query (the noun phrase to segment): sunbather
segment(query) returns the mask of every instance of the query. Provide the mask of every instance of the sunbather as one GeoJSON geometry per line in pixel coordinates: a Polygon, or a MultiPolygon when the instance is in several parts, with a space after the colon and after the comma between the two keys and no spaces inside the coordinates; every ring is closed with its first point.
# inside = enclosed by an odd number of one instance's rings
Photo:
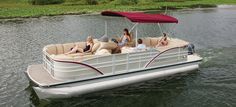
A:
{"type": "Polygon", "coordinates": [[[168,42],[166,33],[163,33],[163,37],[159,40],[157,45],[156,46],[156,47],[160,46],[164,46],[168,45],[168,42]]]}
{"type": "Polygon", "coordinates": [[[75,47],[72,48],[71,51],[70,51],[64,54],[68,55],[67,54],[77,53],[81,52],[79,53],[87,52],[85,53],[91,52],[92,48],[94,44],[93,39],[91,36],[88,36],[86,41],[86,45],[84,49],[80,48],[79,47],[76,43],[75,47]]]}

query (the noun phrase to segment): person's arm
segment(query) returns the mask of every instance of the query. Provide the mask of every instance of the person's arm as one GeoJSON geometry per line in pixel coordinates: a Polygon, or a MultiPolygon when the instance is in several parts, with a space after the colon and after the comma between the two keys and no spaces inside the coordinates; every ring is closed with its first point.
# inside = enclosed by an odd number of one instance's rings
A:
{"type": "Polygon", "coordinates": [[[90,47],[89,52],[92,52],[92,47],[93,49],[94,44],[90,44],[90,47]]]}
{"type": "Polygon", "coordinates": [[[130,36],[126,36],[128,37],[128,42],[131,42],[131,40],[130,36]]]}
{"type": "Polygon", "coordinates": [[[163,41],[164,37],[162,36],[160,40],[159,41],[159,42],[163,41]]]}
{"type": "Polygon", "coordinates": [[[165,40],[168,41],[168,37],[166,35],[165,40]]]}

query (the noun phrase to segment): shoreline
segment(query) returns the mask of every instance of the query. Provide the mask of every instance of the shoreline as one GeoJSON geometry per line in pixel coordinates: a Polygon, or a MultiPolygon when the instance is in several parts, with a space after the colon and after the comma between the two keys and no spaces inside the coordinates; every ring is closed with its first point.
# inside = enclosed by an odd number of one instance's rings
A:
{"type": "MultiPolygon", "coordinates": [[[[192,5],[188,5],[180,7],[176,6],[160,6],[162,7],[152,8],[141,9],[139,8],[131,9],[124,10],[126,11],[135,11],[146,12],[161,11],[165,11],[166,7],[167,7],[168,11],[173,10],[189,10],[200,9],[204,9],[221,8],[229,8],[236,7],[236,4],[229,5],[225,4],[220,5],[208,4],[194,4],[192,5]]],[[[85,11],[79,12],[81,11],[73,12],[67,12],[55,14],[51,13],[53,14],[44,14],[28,16],[14,16],[4,17],[0,15],[0,20],[13,20],[22,19],[33,18],[37,18],[53,16],[71,15],[93,15],[100,14],[101,11],[107,10],[109,9],[103,9],[105,10],[100,10],[92,12],[90,11],[85,11]]],[[[121,9],[112,9],[110,10],[117,11],[125,11],[121,9]]]]}

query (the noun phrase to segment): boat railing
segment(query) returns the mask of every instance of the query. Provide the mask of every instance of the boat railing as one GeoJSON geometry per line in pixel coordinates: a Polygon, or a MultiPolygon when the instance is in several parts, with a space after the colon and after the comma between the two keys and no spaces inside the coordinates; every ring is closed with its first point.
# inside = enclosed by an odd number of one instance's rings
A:
{"type": "MultiPolygon", "coordinates": [[[[142,58],[142,61],[149,61],[152,57],[153,59],[153,55],[156,55],[154,54],[153,53],[151,57],[151,55],[147,56],[142,56],[144,57],[139,56],[131,58],[130,57],[134,55],[131,54],[127,54],[126,57],[126,59],[118,59],[117,61],[116,56],[115,54],[112,58],[112,60],[105,62],[98,62],[90,65],[97,66],[95,65],[110,64],[114,62],[116,63],[125,62],[123,61],[127,62],[128,61],[139,60],[139,63],[142,58]]],[[[184,55],[187,53],[185,52],[181,52],[179,53],[172,53],[164,55],[160,58],[159,58],[160,60],[163,59],[175,57],[179,57],[180,55],[184,55]]]]}
{"type": "Polygon", "coordinates": [[[187,58],[188,52],[185,47],[187,46],[181,46],[179,47],[175,47],[167,49],[155,55],[145,66],[146,69],[151,63],[152,63],[156,60],[158,60],[158,61],[164,58],[161,58],[162,55],[169,51],[176,50],[174,49],[178,49],[177,53],[178,57],[179,60],[181,57],[183,58],[187,58]],[[186,51],[184,51],[180,50],[182,49],[186,51]],[[182,53],[184,53],[183,56],[182,55],[182,53]]]}
{"type": "Polygon", "coordinates": [[[89,68],[94,70],[95,71],[90,71],[88,72],[92,72],[96,71],[99,75],[93,77],[118,74],[122,73],[131,72],[138,70],[145,69],[152,63],[157,62],[158,66],[162,66],[167,63],[175,63],[179,61],[185,61],[187,58],[187,50],[182,47],[174,47],[176,48],[171,48],[167,50],[160,52],[156,49],[152,49],[147,51],[143,51],[132,53],[127,53],[108,55],[94,55],[94,57],[87,60],[81,61],[83,62],[71,61],[67,61],[55,60],[49,57],[47,53],[45,51],[43,56],[44,62],[44,67],[53,77],[56,69],[60,69],[66,70],[69,70],[65,72],[72,72],[76,71],[77,72],[85,70],[89,68]],[[56,68],[55,67],[54,63],[61,63],[61,65],[66,64],[74,64],[74,66],[66,66],[68,65],[60,66],[56,66],[56,68]],[[109,67],[110,67],[110,71],[108,72],[104,72],[102,68],[109,67]],[[76,66],[77,65],[82,65],[86,67],[76,66]]]}

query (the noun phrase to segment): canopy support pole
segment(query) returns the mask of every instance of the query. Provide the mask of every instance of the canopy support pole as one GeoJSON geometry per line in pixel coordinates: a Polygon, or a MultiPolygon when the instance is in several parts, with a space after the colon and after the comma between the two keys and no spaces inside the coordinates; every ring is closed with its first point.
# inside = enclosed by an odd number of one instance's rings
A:
{"type": "Polygon", "coordinates": [[[135,31],[136,29],[135,33],[136,31],[135,43],[135,48],[138,44],[137,45],[138,33],[138,27],[136,27],[135,31]]]}
{"type": "Polygon", "coordinates": [[[137,25],[140,23],[135,23],[133,27],[129,30],[129,33],[131,33],[131,30],[132,32],[135,27],[135,44],[137,47],[137,42],[138,34],[138,30],[137,25]]]}
{"type": "Polygon", "coordinates": [[[107,36],[108,27],[107,26],[107,21],[105,21],[105,36],[107,36]]]}
{"type": "Polygon", "coordinates": [[[133,27],[129,30],[129,34],[136,26],[140,23],[135,23],[133,27]]]}

